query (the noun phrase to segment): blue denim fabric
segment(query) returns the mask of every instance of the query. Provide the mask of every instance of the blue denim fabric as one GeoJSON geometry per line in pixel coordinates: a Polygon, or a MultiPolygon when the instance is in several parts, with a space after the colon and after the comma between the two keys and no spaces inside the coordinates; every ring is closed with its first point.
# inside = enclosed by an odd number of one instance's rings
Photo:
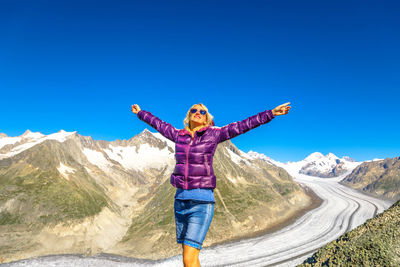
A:
{"type": "Polygon", "coordinates": [[[174,203],[175,218],[176,226],[176,235],[177,243],[182,243],[189,246],[196,248],[200,250],[207,233],[213,217],[214,213],[214,203],[206,203],[201,201],[195,200],[182,200],[176,199],[174,203]]]}
{"type": "Polygon", "coordinates": [[[214,190],[210,188],[200,188],[190,189],[186,190],[181,188],[177,188],[175,196],[175,199],[187,200],[191,199],[192,200],[200,200],[202,201],[215,203],[214,190]]]}

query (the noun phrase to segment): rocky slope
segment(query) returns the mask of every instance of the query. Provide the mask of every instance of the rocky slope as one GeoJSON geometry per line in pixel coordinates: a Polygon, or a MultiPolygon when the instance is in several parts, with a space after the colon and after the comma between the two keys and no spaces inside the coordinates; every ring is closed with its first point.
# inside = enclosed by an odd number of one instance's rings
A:
{"type": "MultiPolygon", "coordinates": [[[[105,252],[140,258],[160,258],[181,253],[181,247],[176,244],[173,211],[173,200],[175,189],[168,183],[175,164],[174,153],[174,144],[157,133],[146,130],[129,140],[97,141],[73,132],[63,132],[47,135],[28,131],[21,136],[16,137],[0,136],[0,256],[7,261],[48,254],[69,253],[83,253],[90,254],[105,252]]],[[[219,146],[215,155],[214,166],[217,180],[215,216],[204,246],[238,237],[271,227],[311,207],[311,199],[302,188],[298,186],[284,169],[249,156],[237,148],[228,140],[219,146]]]]}
{"type": "MultiPolygon", "coordinates": [[[[213,220],[203,246],[209,246],[217,243],[250,235],[256,231],[264,230],[271,228],[297,214],[301,210],[305,211],[313,204],[303,188],[299,187],[292,179],[284,169],[260,161],[256,161],[239,150],[229,141],[218,146],[215,156],[214,167],[217,178],[217,187],[215,191],[216,202],[213,220]]],[[[108,252],[113,253],[118,253],[139,258],[147,258],[158,259],[163,258],[181,253],[181,247],[176,244],[173,205],[175,190],[167,179],[154,193],[154,197],[137,217],[133,218],[132,223],[123,240],[108,252]]]]}
{"type": "Polygon", "coordinates": [[[368,220],[364,223],[351,231],[346,233],[336,240],[329,243],[325,246],[319,249],[314,255],[303,262],[300,266],[400,266],[400,201],[398,201],[387,210],[373,218],[368,220]]]}
{"type": "Polygon", "coordinates": [[[387,158],[383,160],[369,162],[365,162],[356,168],[347,176],[340,183],[366,193],[381,198],[396,201],[400,199],[400,157],[396,157],[394,158],[387,158]]]}

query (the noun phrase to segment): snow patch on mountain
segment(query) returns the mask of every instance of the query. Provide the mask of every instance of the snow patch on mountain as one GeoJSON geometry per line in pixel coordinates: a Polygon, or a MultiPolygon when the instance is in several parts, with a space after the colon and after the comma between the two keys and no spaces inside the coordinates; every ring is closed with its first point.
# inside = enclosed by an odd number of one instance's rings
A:
{"type": "Polygon", "coordinates": [[[63,164],[64,163],[60,162],[60,166],[56,169],[59,171],[62,176],[68,180],[69,180],[69,176],[67,175],[74,173],[76,170],[73,168],[63,164]]]}
{"type": "MultiPolygon", "coordinates": [[[[243,164],[250,165],[250,162],[247,160],[242,156],[240,156],[231,150],[229,149],[227,149],[229,155],[232,161],[239,165],[245,163],[243,164]]],[[[244,152],[243,154],[245,154],[244,152]]]]}
{"type": "Polygon", "coordinates": [[[43,136],[45,140],[55,140],[61,142],[63,142],[67,140],[67,138],[76,133],[76,131],[71,132],[67,132],[63,130],[60,130],[59,132],[45,136],[43,136]]]}
{"type": "Polygon", "coordinates": [[[154,168],[159,169],[165,166],[166,162],[174,160],[174,154],[166,147],[161,150],[159,148],[150,146],[149,144],[141,144],[136,152],[137,147],[133,146],[129,147],[115,146],[110,145],[108,149],[104,149],[104,150],[110,158],[120,163],[124,168],[134,170],[138,170],[142,171],[147,168],[154,168]]]}
{"type": "Polygon", "coordinates": [[[149,133],[153,134],[153,136],[163,141],[167,142],[167,145],[173,149],[175,152],[175,143],[165,137],[158,132],[155,133],[151,132],[149,133]]]}
{"type": "Polygon", "coordinates": [[[112,165],[104,156],[100,151],[93,150],[88,148],[84,148],[82,151],[85,155],[90,163],[91,163],[97,166],[101,169],[106,171],[110,170],[109,169],[112,165]]]}
{"type": "Polygon", "coordinates": [[[0,137],[0,148],[4,147],[5,145],[14,144],[21,141],[22,138],[20,137],[10,137],[6,136],[8,137],[0,137]]]}
{"type": "Polygon", "coordinates": [[[373,158],[375,159],[369,160],[363,161],[366,162],[380,161],[385,159],[373,158]]]}
{"type": "Polygon", "coordinates": [[[271,164],[278,166],[278,162],[269,157],[264,154],[260,153],[250,150],[247,154],[247,156],[253,159],[259,159],[268,163],[271,164]]]}

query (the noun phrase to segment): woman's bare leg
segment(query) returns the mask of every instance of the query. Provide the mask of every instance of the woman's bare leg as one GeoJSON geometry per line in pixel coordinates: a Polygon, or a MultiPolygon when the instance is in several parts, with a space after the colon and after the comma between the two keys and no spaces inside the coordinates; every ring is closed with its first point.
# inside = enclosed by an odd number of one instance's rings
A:
{"type": "Polygon", "coordinates": [[[199,254],[200,250],[193,247],[182,244],[183,250],[183,262],[185,267],[200,267],[199,256],[199,254]]]}

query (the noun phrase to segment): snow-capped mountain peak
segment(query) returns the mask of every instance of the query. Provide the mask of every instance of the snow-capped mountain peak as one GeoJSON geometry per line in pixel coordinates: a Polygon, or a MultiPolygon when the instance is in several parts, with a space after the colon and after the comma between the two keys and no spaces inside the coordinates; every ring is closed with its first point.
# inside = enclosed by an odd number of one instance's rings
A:
{"type": "Polygon", "coordinates": [[[347,161],[350,162],[356,162],[356,160],[352,158],[347,156],[343,156],[342,159],[347,161]]]}
{"type": "Polygon", "coordinates": [[[335,159],[333,160],[339,159],[337,156],[330,152],[325,156],[329,159],[335,159]]]}
{"type": "Polygon", "coordinates": [[[292,167],[296,165],[297,172],[303,174],[320,177],[336,177],[348,171],[353,169],[363,162],[357,162],[353,159],[349,157],[345,156],[341,158],[330,152],[325,156],[319,152],[314,152],[307,157],[303,160],[298,162],[292,163],[292,167]]]}
{"type": "Polygon", "coordinates": [[[11,137],[6,136],[0,139],[0,159],[13,156],[22,152],[44,141],[49,140],[55,140],[60,142],[64,142],[68,138],[76,133],[76,131],[72,132],[68,132],[61,130],[57,133],[52,134],[48,135],[44,135],[38,132],[31,132],[30,130],[26,130],[21,136],[11,137]]]}
{"type": "Polygon", "coordinates": [[[324,155],[322,153],[318,152],[314,152],[312,153],[304,159],[304,161],[311,162],[317,160],[318,160],[324,157],[324,155]]]}
{"type": "Polygon", "coordinates": [[[319,152],[314,152],[312,153],[302,160],[294,162],[290,162],[283,163],[272,159],[261,153],[259,153],[252,151],[247,152],[251,157],[260,159],[267,162],[286,169],[288,171],[293,174],[299,173],[308,175],[312,176],[325,177],[335,177],[340,175],[345,172],[353,169],[363,162],[358,162],[351,158],[347,156],[342,157],[341,159],[334,154],[330,152],[325,156],[319,152]]]}
{"type": "Polygon", "coordinates": [[[251,150],[246,154],[249,156],[254,159],[259,159],[274,165],[278,166],[279,164],[280,163],[276,161],[262,153],[259,153],[251,150]]]}
{"type": "Polygon", "coordinates": [[[76,131],[71,132],[67,132],[63,130],[60,130],[59,132],[52,134],[44,136],[46,138],[44,139],[56,140],[60,142],[64,142],[67,138],[77,133],[76,131]]]}
{"type": "Polygon", "coordinates": [[[44,136],[42,133],[38,132],[32,132],[28,129],[29,130],[26,130],[24,134],[23,133],[21,137],[26,138],[36,139],[40,138],[44,136]]]}

